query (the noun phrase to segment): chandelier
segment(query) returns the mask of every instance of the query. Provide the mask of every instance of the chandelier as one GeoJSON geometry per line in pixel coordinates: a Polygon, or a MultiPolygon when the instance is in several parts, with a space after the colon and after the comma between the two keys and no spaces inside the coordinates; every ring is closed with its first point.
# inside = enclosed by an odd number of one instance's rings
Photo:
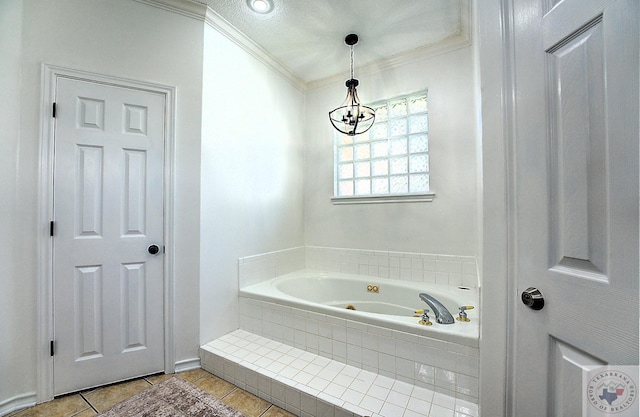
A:
{"type": "Polygon", "coordinates": [[[341,105],[329,113],[330,120],[334,128],[344,134],[351,136],[357,135],[365,132],[369,130],[375,121],[375,111],[370,107],[361,104],[357,92],[356,88],[359,84],[358,80],[354,78],[354,46],[358,41],[358,36],[355,34],[350,34],[345,37],[345,44],[350,47],[350,79],[346,81],[347,95],[345,99],[341,105]]]}

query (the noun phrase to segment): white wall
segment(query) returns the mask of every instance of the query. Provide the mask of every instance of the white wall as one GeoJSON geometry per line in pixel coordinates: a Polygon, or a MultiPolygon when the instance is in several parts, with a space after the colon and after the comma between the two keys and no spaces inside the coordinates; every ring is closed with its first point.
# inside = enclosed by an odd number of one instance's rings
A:
{"type": "Polygon", "coordinates": [[[479,146],[477,130],[477,113],[474,80],[473,49],[466,47],[372,75],[359,77],[356,63],[356,76],[360,81],[359,94],[362,102],[372,102],[428,88],[430,159],[430,183],[436,197],[432,203],[407,203],[332,205],[330,198],[333,193],[333,133],[327,114],[343,100],[346,90],[342,81],[307,94],[306,122],[305,217],[305,241],[306,245],[477,256],[478,227],[477,222],[477,170],[479,146]]]}
{"type": "Polygon", "coordinates": [[[5,1],[0,2],[0,34],[2,58],[0,62],[1,122],[2,129],[0,175],[0,213],[2,217],[0,239],[0,269],[3,287],[0,293],[0,404],[17,395],[34,392],[36,388],[36,302],[37,238],[47,230],[37,223],[41,65],[45,63],[109,75],[154,82],[177,87],[175,215],[175,336],[177,361],[196,358],[198,353],[199,287],[200,141],[201,117],[203,22],[128,0],[5,1]]]}
{"type": "Polygon", "coordinates": [[[0,280],[2,287],[0,294],[0,403],[9,398],[33,392],[35,388],[35,278],[36,264],[32,261],[35,257],[33,216],[29,215],[35,196],[35,188],[31,194],[20,193],[24,186],[30,185],[29,172],[23,165],[25,161],[20,139],[20,80],[23,6],[20,0],[0,1],[0,90],[2,98],[0,103],[0,196],[0,280]],[[31,232],[31,236],[24,235],[31,232]]]}
{"type": "Polygon", "coordinates": [[[250,255],[295,247],[303,245],[303,205],[304,95],[281,76],[254,58],[211,27],[205,26],[202,123],[200,273],[201,277],[200,298],[200,342],[206,343],[238,327],[238,258],[250,255]]]}

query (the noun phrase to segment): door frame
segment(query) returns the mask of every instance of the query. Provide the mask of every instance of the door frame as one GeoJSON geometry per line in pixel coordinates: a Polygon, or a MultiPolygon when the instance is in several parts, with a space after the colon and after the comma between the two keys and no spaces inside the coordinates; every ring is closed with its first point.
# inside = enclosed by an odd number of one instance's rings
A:
{"type": "Polygon", "coordinates": [[[509,318],[513,316],[516,306],[516,285],[514,271],[516,259],[514,240],[515,226],[515,110],[517,103],[515,91],[515,53],[513,39],[516,26],[513,0],[485,0],[482,7],[476,7],[478,69],[482,95],[480,99],[481,105],[482,189],[480,257],[481,284],[480,373],[480,386],[479,405],[481,416],[512,416],[514,394],[512,381],[513,371],[513,330],[509,318]]]}
{"type": "Polygon", "coordinates": [[[53,241],[50,236],[49,225],[53,219],[54,141],[55,124],[52,115],[52,107],[56,94],[56,79],[65,78],[134,89],[165,95],[164,126],[164,171],[163,175],[164,231],[164,242],[165,248],[163,273],[164,333],[164,368],[166,373],[175,373],[174,323],[174,229],[175,139],[175,103],[176,91],[175,87],[56,66],[43,63],[41,73],[40,144],[39,154],[40,159],[37,206],[38,213],[37,238],[37,352],[37,404],[54,398],[53,358],[50,354],[50,342],[54,337],[53,296],[53,241]]]}

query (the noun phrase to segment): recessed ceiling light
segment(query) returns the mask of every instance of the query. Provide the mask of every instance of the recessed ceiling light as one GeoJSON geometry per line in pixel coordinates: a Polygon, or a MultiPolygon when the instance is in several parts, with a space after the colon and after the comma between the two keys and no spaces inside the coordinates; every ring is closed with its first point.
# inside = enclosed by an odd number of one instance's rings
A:
{"type": "Polygon", "coordinates": [[[247,0],[247,3],[252,10],[258,13],[266,14],[273,10],[273,4],[271,0],[247,0]]]}

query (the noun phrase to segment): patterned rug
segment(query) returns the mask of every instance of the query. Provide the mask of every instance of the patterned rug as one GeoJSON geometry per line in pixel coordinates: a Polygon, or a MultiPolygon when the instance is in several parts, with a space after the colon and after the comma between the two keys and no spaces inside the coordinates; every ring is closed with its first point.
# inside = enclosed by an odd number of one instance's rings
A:
{"type": "Polygon", "coordinates": [[[214,397],[204,392],[190,383],[180,378],[174,377],[155,385],[136,395],[118,404],[98,417],[202,417],[246,417],[241,413],[235,410],[214,397]]]}

